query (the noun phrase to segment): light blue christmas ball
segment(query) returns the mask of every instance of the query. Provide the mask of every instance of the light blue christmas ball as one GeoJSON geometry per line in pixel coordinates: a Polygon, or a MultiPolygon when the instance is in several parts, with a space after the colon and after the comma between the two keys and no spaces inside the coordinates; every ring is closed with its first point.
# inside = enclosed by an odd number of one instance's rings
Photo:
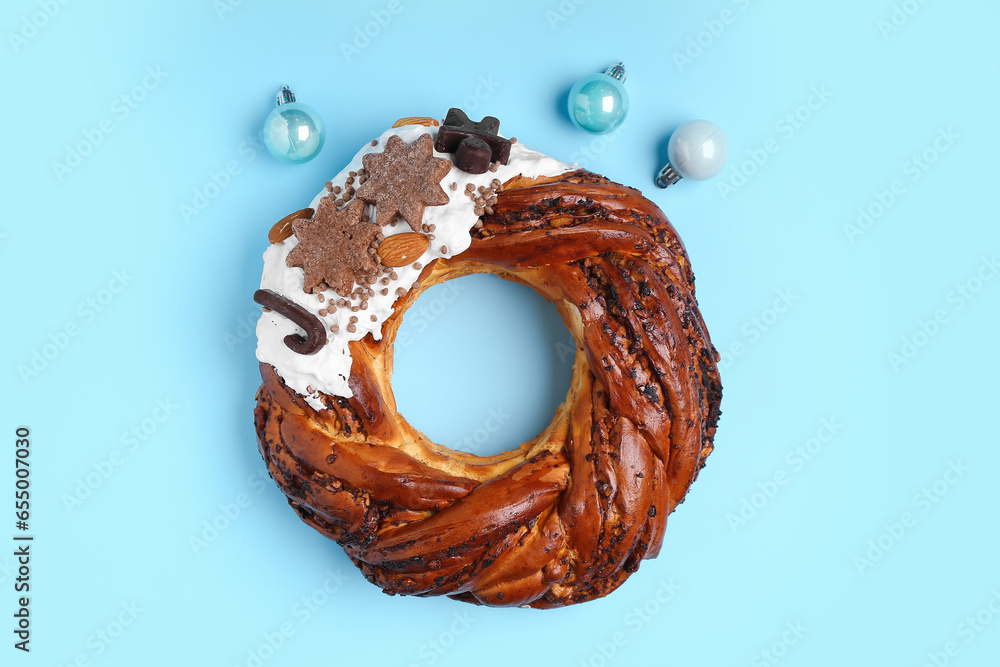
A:
{"type": "Polygon", "coordinates": [[[278,96],[278,106],[269,113],[264,122],[262,134],[263,141],[269,152],[279,160],[291,163],[304,163],[314,158],[321,150],[325,141],[325,128],[321,117],[311,106],[295,101],[294,95],[286,86],[278,96]]]}
{"type": "Polygon", "coordinates": [[[571,119],[577,127],[594,134],[604,134],[612,131],[621,125],[627,115],[629,107],[629,95],[623,84],[626,74],[623,66],[620,62],[603,73],[597,73],[586,76],[578,81],[571,89],[568,100],[568,110],[571,119]]]}

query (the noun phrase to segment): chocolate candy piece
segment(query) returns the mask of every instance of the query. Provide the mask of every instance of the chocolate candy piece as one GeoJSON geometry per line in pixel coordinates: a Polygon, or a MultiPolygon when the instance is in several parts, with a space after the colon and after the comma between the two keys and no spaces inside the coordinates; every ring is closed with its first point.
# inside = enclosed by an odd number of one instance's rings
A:
{"type": "Polygon", "coordinates": [[[455,165],[468,173],[484,173],[489,166],[489,162],[498,162],[505,165],[509,162],[511,142],[498,135],[500,121],[494,117],[488,115],[478,122],[472,122],[461,109],[451,108],[448,112],[443,125],[439,129],[433,147],[439,152],[456,152],[455,165]],[[490,151],[489,159],[485,167],[478,171],[470,171],[462,166],[460,162],[467,164],[472,168],[479,169],[483,160],[481,144],[474,144],[474,148],[464,141],[470,138],[477,139],[486,144],[490,151]]]}
{"type": "Polygon", "coordinates": [[[466,137],[460,141],[455,151],[454,165],[464,172],[472,174],[479,174],[487,172],[492,161],[492,151],[490,147],[483,139],[476,137],[466,137]]]}
{"type": "Polygon", "coordinates": [[[263,306],[277,312],[290,320],[305,331],[306,337],[295,334],[288,334],[283,340],[286,346],[294,352],[304,355],[311,355],[317,353],[326,343],[326,333],[322,322],[314,315],[297,304],[270,290],[258,289],[254,294],[254,301],[263,306]]]}

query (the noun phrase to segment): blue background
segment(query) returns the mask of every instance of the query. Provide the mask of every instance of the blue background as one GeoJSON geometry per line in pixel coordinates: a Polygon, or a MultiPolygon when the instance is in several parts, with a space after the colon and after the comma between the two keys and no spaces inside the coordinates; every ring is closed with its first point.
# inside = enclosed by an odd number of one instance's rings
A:
{"type": "MultiPolygon", "coordinates": [[[[1000,246],[996,212],[998,7],[984,0],[797,2],[450,2],[352,3],[242,1],[147,3],[15,0],[2,9],[4,163],[0,255],[5,290],[0,475],[0,540],[13,531],[13,430],[26,424],[32,430],[32,652],[15,651],[8,628],[15,604],[11,550],[0,549],[2,664],[80,665],[508,665],[702,664],[707,665],[995,665],[1000,649],[997,406],[999,282],[990,266],[1000,246]],[[700,305],[720,353],[725,393],[716,450],[684,505],[671,517],[662,553],[607,599],[556,611],[478,608],[443,599],[389,598],[363,580],[337,546],[299,522],[268,478],[256,449],[251,412],[259,380],[251,328],[267,230],[280,217],[305,205],[358,148],[403,115],[442,116],[450,105],[500,117],[503,134],[641,189],[664,209],[683,236],[696,271],[700,305]],[[324,116],[330,136],[319,158],[303,166],[282,165],[254,147],[253,136],[285,82],[324,116]],[[716,180],[659,191],[653,184],[671,130],[692,117],[717,121],[731,138],[732,160],[716,180]],[[626,62],[632,110],[622,133],[596,139],[572,127],[562,107],[574,80],[622,59],[626,62]]],[[[394,384],[403,413],[445,445],[478,435],[483,451],[506,448],[540,431],[568,386],[567,333],[551,307],[525,288],[475,276],[446,305],[442,286],[422,297],[404,325],[394,384]],[[500,430],[482,436],[491,409],[505,416],[500,430]]]]}

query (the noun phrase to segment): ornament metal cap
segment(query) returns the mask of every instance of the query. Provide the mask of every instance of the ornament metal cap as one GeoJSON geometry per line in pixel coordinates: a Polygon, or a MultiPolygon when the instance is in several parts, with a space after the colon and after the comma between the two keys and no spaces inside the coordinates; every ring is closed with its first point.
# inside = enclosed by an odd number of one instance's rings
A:
{"type": "Polygon", "coordinates": [[[682,178],[674,168],[672,164],[668,163],[662,168],[656,179],[656,185],[661,188],[666,188],[679,182],[682,178]]]}
{"type": "Polygon", "coordinates": [[[605,72],[605,74],[624,83],[627,75],[623,62],[621,61],[616,64],[609,67],[605,72]]]}
{"type": "Polygon", "coordinates": [[[276,96],[276,105],[279,106],[286,103],[295,102],[296,98],[294,91],[292,91],[288,85],[284,85],[276,96]]]}

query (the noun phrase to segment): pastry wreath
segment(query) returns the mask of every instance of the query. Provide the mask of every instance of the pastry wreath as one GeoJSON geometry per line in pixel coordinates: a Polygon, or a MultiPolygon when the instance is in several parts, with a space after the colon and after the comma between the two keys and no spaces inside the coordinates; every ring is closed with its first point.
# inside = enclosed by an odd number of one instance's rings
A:
{"type": "Polygon", "coordinates": [[[390,594],[445,595],[476,604],[549,608],[587,601],[613,592],[646,559],[659,554],[667,517],[681,501],[712,450],[721,397],[717,358],[694,297],[694,279],[684,247],[665,215],[639,192],[583,170],[552,177],[515,178],[505,183],[491,214],[484,215],[468,250],[425,266],[416,287],[399,299],[378,343],[370,335],[352,343],[351,398],[323,395],[325,409],[316,410],[285,384],[270,364],[262,363],[255,419],[260,449],[270,473],[302,520],[339,543],[368,580],[390,594]],[[569,395],[543,433],[514,450],[486,458],[459,452],[430,441],[397,412],[391,384],[393,342],[405,310],[430,286],[471,273],[489,273],[530,286],[557,306],[577,345],[569,395]]]}

